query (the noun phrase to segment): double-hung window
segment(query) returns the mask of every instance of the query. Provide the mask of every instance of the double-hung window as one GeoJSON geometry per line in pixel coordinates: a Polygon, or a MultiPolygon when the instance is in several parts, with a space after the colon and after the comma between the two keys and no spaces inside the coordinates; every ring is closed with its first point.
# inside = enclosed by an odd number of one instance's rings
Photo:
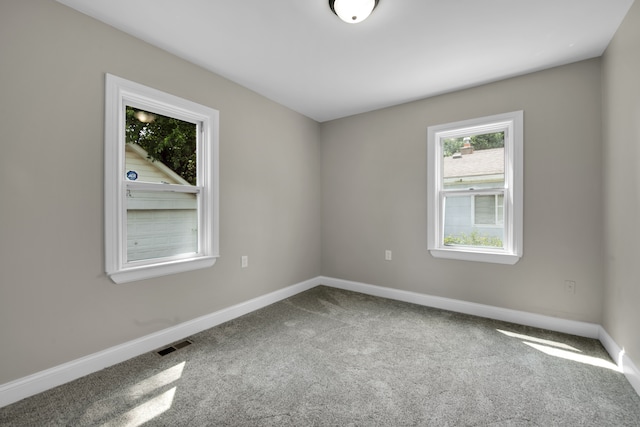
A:
{"type": "Polygon", "coordinates": [[[107,274],[116,284],[213,266],[218,255],[218,112],[213,109],[115,76],[106,74],[105,154],[105,265],[107,274]]]}
{"type": "Polygon", "coordinates": [[[515,264],[522,255],[523,185],[523,111],[509,113],[429,127],[428,132],[429,177],[428,188],[428,247],[433,257],[509,264],[515,264]]]}

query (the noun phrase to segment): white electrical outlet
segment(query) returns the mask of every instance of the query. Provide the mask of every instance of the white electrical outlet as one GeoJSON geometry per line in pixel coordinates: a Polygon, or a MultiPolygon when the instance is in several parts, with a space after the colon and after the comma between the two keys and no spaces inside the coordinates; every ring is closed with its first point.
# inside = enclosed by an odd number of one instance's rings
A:
{"type": "Polygon", "coordinates": [[[241,268],[247,268],[248,266],[248,256],[242,256],[241,259],[241,268]]]}
{"type": "Polygon", "coordinates": [[[391,261],[392,259],[392,251],[390,250],[385,250],[385,260],[387,261],[391,261]]]}

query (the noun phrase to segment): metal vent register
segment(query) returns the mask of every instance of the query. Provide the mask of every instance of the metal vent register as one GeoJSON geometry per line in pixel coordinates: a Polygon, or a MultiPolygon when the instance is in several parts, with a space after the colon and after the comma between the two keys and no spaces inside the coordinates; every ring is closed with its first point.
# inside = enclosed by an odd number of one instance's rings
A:
{"type": "Polygon", "coordinates": [[[175,351],[190,345],[192,344],[192,342],[188,340],[184,340],[184,341],[177,343],[165,348],[158,351],[156,353],[161,356],[164,356],[175,351]]]}

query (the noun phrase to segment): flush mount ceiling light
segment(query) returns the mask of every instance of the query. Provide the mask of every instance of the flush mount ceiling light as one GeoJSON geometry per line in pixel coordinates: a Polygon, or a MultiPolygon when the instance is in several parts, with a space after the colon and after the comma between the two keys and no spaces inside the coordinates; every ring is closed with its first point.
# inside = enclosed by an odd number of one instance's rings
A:
{"type": "Polygon", "coordinates": [[[378,4],[378,0],[329,0],[329,4],[331,9],[339,18],[348,23],[360,23],[368,17],[378,4]]]}

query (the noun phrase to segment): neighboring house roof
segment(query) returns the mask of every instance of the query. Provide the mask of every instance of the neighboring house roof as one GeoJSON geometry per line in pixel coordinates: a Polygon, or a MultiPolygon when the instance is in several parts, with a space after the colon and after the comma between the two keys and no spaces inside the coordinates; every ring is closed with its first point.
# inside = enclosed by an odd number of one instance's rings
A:
{"type": "Polygon", "coordinates": [[[443,158],[443,176],[445,179],[477,176],[500,175],[504,175],[504,148],[496,148],[492,149],[478,150],[470,154],[464,154],[460,157],[454,158],[453,156],[443,158]]]}
{"type": "Polygon", "coordinates": [[[162,162],[152,160],[144,149],[137,144],[127,143],[125,149],[125,164],[127,169],[125,173],[131,170],[136,172],[138,181],[175,184],[182,185],[191,185],[162,162]]]}

